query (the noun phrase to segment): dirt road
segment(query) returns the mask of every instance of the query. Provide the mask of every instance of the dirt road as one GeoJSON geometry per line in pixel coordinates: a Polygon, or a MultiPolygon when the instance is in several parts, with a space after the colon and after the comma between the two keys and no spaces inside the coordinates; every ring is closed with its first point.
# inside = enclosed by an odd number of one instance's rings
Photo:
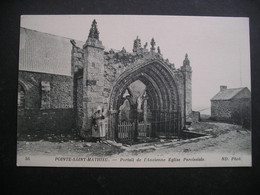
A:
{"type": "Polygon", "coordinates": [[[193,125],[189,131],[199,133],[206,134],[207,136],[197,138],[182,140],[183,139],[167,140],[160,140],[160,142],[129,146],[124,146],[121,144],[102,143],[86,142],[82,140],[70,140],[63,142],[39,140],[41,141],[18,141],[17,146],[17,155],[20,156],[28,155],[47,156],[83,156],[81,155],[90,156],[127,156],[131,155],[137,156],[141,156],[145,154],[150,154],[158,156],[166,156],[170,154],[181,153],[186,153],[184,154],[193,153],[228,153],[232,154],[237,153],[251,154],[251,131],[241,128],[241,126],[222,123],[202,122],[193,125]]]}

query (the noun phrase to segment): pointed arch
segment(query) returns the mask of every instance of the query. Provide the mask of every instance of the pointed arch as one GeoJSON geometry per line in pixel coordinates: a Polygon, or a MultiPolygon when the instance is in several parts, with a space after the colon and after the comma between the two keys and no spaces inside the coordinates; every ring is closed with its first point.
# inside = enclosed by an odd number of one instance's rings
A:
{"type": "Polygon", "coordinates": [[[180,133],[181,123],[181,115],[180,102],[179,91],[176,78],[171,68],[166,64],[163,61],[155,59],[157,60],[151,60],[141,64],[137,64],[132,67],[121,74],[116,81],[114,85],[110,94],[110,99],[109,104],[110,110],[112,114],[109,120],[109,131],[114,131],[110,133],[116,136],[117,132],[117,114],[119,107],[122,103],[123,99],[122,97],[125,91],[129,85],[137,80],[139,80],[145,84],[148,97],[153,117],[153,125],[152,127],[154,136],[161,136],[159,135],[167,136],[176,135],[180,133]]]}

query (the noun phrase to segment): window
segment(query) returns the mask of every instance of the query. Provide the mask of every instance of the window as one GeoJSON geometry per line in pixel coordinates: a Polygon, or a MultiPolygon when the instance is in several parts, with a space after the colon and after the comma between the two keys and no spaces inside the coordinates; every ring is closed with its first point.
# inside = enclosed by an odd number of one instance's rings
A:
{"type": "Polygon", "coordinates": [[[50,83],[45,81],[42,81],[41,84],[41,109],[49,109],[50,107],[50,83]]]}
{"type": "Polygon", "coordinates": [[[18,103],[18,109],[24,109],[25,107],[25,91],[22,85],[20,83],[18,86],[18,100],[17,105],[18,103]]]}

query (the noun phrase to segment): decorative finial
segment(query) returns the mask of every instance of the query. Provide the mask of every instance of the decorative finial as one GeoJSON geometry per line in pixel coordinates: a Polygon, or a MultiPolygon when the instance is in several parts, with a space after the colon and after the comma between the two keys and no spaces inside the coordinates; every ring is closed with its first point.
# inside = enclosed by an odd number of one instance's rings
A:
{"type": "Polygon", "coordinates": [[[147,41],[144,46],[144,48],[145,50],[148,44],[147,41]]]}
{"type": "Polygon", "coordinates": [[[188,58],[188,54],[186,52],[185,57],[185,58],[183,62],[183,65],[188,65],[189,67],[190,63],[190,62],[188,58]]]}
{"type": "Polygon", "coordinates": [[[160,47],[158,45],[157,50],[160,55],[161,54],[160,47]]]}
{"type": "Polygon", "coordinates": [[[92,23],[92,25],[90,29],[89,36],[87,37],[92,38],[99,40],[99,32],[97,28],[97,23],[95,19],[94,19],[92,23]]]}
{"type": "Polygon", "coordinates": [[[126,51],[124,47],[123,47],[121,51],[123,52],[121,53],[126,53],[126,51]]]}
{"type": "Polygon", "coordinates": [[[112,54],[114,54],[115,53],[113,49],[110,49],[109,53],[112,54]]]}
{"type": "Polygon", "coordinates": [[[135,41],[134,39],[133,52],[137,52],[141,47],[141,41],[137,35],[137,37],[135,41]]]}
{"type": "Polygon", "coordinates": [[[154,51],[155,50],[155,46],[156,44],[154,40],[154,39],[153,37],[150,43],[151,45],[151,50],[154,51]]]}

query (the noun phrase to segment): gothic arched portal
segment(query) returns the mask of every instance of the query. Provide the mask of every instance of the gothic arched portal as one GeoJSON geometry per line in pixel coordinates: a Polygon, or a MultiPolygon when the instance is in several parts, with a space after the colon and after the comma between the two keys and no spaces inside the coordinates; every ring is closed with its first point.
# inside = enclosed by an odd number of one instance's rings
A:
{"type": "MultiPolygon", "coordinates": [[[[130,84],[138,80],[145,84],[146,88],[147,97],[147,102],[150,108],[152,115],[151,132],[151,136],[154,137],[161,136],[165,137],[169,137],[180,134],[181,124],[181,113],[178,88],[176,84],[176,79],[170,68],[160,60],[154,60],[149,62],[137,65],[126,71],[121,74],[118,78],[114,86],[110,95],[110,99],[109,104],[110,112],[108,130],[108,136],[113,139],[118,139],[118,122],[119,107],[124,103],[125,99],[124,94],[130,84]]],[[[138,126],[135,126],[135,130],[137,131],[138,126]]]]}
{"type": "Polygon", "coordinates": [[[192,90],[191,80],[192,72],[187,53],[186,55],[183,64],[180,68],[176,69],[174,64],[170,63],[168,59],[164,59],[159,46],[155,47],[156,43],[152,37],[150,49],[147,49],[147,43],[142,47],[141,40],[137,37],[134,41],[133,52],[127,52],[123,47],[121,51],[104,51],[104,47],[101,40],[99,40],[99,33],[95,19],[92,24],[88,38],[82,49],[75,45],[75,41],[71,40],[72,46],[72,71],[73,77],[77,82],[74,86],[74,92],[75,96],[74,101],[76,116],[77,125],[80,129],[80,132],[83,137],[91,137],[92,117],[95,110],[100,106],[109,111],[105,120],[107,132],[107,138],[114,140],[120,139],[118,129],[130,128],[134,128],[134,139],[144,135],[139,135],[139,126],[149,126],[149,136],[154,137],[169,137],[181,134],[181,129],[184,125],[187,118],[192,111],[192,98],[191,94],[192,90]],[[131,97],[131,90],[128,92],[130,96],[124,95],[129,86],[136,81],[141,81],[145,86],[145,92],[139,103],[131,97]],[[124,103],[126,99],[128,100],[131,116],[137,116],[137,118],[131,119],[129,123],[119,124],[119,118],[120,108],[124,103]],[[149,114],[149,119],[151,119],[151,124],[147,125],[144,119],[148,118],[143,114],[144,125],[139,123],[138,116],[143,108],[143,113],[149,114]]]}

